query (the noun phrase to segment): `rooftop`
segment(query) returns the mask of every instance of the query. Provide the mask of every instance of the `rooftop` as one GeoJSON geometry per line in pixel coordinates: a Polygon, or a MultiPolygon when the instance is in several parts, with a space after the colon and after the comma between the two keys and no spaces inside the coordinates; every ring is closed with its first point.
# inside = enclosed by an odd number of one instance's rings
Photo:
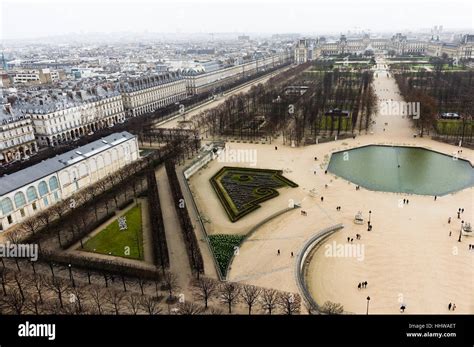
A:
{"type": "Polygon", "coordinates": [[[83,146],[48,159],[12,174],[0,177],[0,196],[2,196],[31,183],[92,156],[103,151],[135,137],[136,136],[125,131],[112,134],[83,146]]]}

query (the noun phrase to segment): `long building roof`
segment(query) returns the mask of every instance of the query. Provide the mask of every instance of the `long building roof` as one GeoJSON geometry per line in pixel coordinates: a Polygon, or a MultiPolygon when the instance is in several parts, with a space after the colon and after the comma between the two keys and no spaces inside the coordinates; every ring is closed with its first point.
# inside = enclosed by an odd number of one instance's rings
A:
{"type": "Polygon", "coordinates": [[[0,196],[2,196],[40,179],[92,156],[117,145],[122,142],[136,137],[128,132],[124,131],[125,132],[115,133],[75,149],[45,160],[39,163],[9,175],[0,176],[0,196]]]}

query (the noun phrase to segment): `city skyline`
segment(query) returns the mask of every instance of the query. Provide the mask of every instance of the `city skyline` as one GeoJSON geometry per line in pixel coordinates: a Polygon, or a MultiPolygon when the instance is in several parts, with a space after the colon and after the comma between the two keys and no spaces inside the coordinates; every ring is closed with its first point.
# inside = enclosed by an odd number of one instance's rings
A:
{"type": "Polygon", "coordinates": [[[221,3],[214,0],[207,0],[197,7],[190,1],[165,1],[154,2],[143,0],[132,2],[122,0],[117,2],[106,0],[94,1],[70,1],[66,7],[62,2],[51,0],[39,3],[28,0],[16,1],[4,0],[0,6],[2,22],[0,29],[0,40],[18,40],[67,35],[115,34],[119,33],[175,35],[221,33],[252,33],[259,34],[290,33],[311,34],[316,33],[327,34],[332,33],[359,32],[416,31],[441,25],[447,30],[473,31],[473,5],[469,1],[457,0],[446,6],[442,1],[414,3],[407,1],[388,1],[383,6],[372,0],[365,0],[356,8],[349,6],[350,2],[343,0],[332,2],[325,1],[316,3],[300,0],[290,4],[280,1],[272,2],[265,0],[221,3]],[[338,20],[334,20],[335,16],[325,15],[335,13],[338,20]],[[262,20],[262,14],[270,20],[262,20]],[[424,15],[420,16],[422,10],[424,15]]]}

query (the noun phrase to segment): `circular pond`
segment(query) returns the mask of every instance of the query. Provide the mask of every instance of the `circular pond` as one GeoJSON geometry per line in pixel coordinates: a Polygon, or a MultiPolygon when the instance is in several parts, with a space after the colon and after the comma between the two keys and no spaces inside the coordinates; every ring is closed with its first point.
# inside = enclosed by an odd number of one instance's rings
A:
{"type": "Polygon", "coordinates": [[[328,171],[356,184],[371,190],[407,193],[425,195],[443,195],[469,187],[474,186],[474,170],[469,162],[423,148],[413,147],[370,145],[345,151],[333,153],[328,167],[328,171]]]}

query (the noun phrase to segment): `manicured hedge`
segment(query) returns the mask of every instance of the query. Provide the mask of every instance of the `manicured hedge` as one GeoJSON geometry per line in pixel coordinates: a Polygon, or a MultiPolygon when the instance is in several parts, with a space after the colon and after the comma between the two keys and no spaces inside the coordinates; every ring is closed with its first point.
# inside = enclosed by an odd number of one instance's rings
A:
{"type": "Polygon", "coordinates": [[[81,252],[81,254],[71,253],[66,253],[59,251],[44,251],[40,253],[40,260],[50,263],[63,265],[66,267],[70,264],[74,267],[93,272],[122,275],[136,278],[140,278],[152,280],[158,278],[160,274],[159,270],[155,268],[138,267],[130,263],[123,262],[115,258],[112,260],[88,256],[81,252]]]}
{"type": "Polygon", "coordinates": [[[202,256],[194,230],[194,228],[186,206],[182,207],[180,206],[184,201],[184,196],[176,173],[174,161],[168,159],[165,163],[166,170],[168,177],[173,198],[183,234],[187,252],[191,267],[195,271],[202,273],[204,269],[202,256]]]}
{"type": "Polygon", "coordinates": [[[160,203],[158,187],[154,169],[151,168],[148,172],[147,176],[148,194],[148,200],[150,223],[152,231],[152,236],[154,260],[155,265],[165,268],[169,268],[169,254],[167,244],[162,212],[160,203]]]}
{"type": "MultiPolygon", "coordinates": [[[[298,185],[292,181],[284,177],[281,170],[260,169],[233,167],[224,167],[211,177],[210,182],[213,188],[222,204],[230,220],[234,222],[251,212],[259,208],[261,203],[279,195],[279,194],[276,188],[284,187],[283,186],[298,187],[298,185]],[[239,199],[233,200],[228,191],[224,188],[222,183],[223,177],[230,170],[250,176],[250,178],[240,182],[253,182],[251,184],[255,184],[255,179],[250,175],[257,173],[266,173],[271,174],[274,181],[280,183],[273,187],[262,185],[256,188],[253,193],[254,197],[253,199],[248,199],[248,202],[239,199]]],[[[239,193],[236,193],[234,188],[234,195],[239,193]]]]}

